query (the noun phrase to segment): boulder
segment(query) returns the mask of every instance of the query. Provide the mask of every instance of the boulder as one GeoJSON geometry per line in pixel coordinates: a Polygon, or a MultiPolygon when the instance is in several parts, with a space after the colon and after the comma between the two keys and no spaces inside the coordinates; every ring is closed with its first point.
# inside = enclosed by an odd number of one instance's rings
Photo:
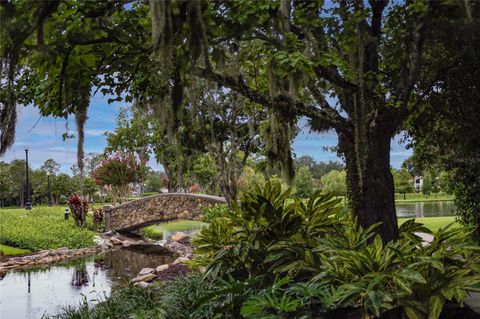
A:
{"type": "Polygon", "coordinates": [[[188,242],[189,240],[189,236],[186,234],[182,232],[176,232],[171,236],[171,240],[173,241],[180,242],[188,242]]]}
{"type": "Polygon", "coordinates": [[[140,282],[150,282],[157,278],[157,276],[158,275],[150,273],[152,274],[142,275],[144,276],[138,276],[132,280],[133,283],[140,282]]]}
{"type": "Polygon", "coordinates": [[[150,283],[142,281],[138,282],[137,282],[133,285],[139,286],[143,288],[145,288],[151,285],[150,283]]]}
{"type": "Polygon", "coordinates": [[[120,239],[116,237],[112,237],[111,240],[111,242],[115,245],[123,245],[123,241],[120,239]]]}
{"type": "Polygon", "coordinates": [[[142,276],[154,273],[155,271],[155,269],[151,268],[144,268],[139,272],[138,276],[142,276]]]}
{"type": "Polygon", "coordinates": [[[171,242],[166,243],[164,247],[178,254],[183,256],[191,254],[192,250],[190,246],[182,244],[178,242],[173,241],[171,242]]]}
{"type": "Polygon", "coordinates": [[[174,265],[183,263],[190,260],[188,259],[190,258],[184,257],[180,257],[176,259],[173,263],[174,265]]]}
{"type": "Polygon", "coordinates": [[[166,270],[169,269],[169,265],[167,264],[163,264],[165,265],[161,265],[157,267],[156,268],[156,272],[158,273],[166,270]]]}

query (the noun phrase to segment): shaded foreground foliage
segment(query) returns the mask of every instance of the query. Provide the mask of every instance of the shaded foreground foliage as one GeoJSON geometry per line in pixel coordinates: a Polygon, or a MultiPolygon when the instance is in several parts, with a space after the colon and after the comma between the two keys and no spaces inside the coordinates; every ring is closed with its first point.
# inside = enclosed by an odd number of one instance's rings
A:
{"type": "Polygon", "coordinates": [[[291,190],[282,191],[280,185],[267,182],[264,188],[245,194],[239,204],[235,204],[198,233],[194,240],[197,255],[190,265],[201,270],[188,277],[161,284],[160,288],[141,289],[128,300],[120,296],[140,288],[128,287],[92,310],[85,305],[74,311],[70,310],[58,318],[113,318],[106,308],[113,307],[113,314],[119,314],[118,318],[358,318],[441,318],[445,306],[458,305],[467,298],[469,291],[480,291],[480,248],[468,241],[469,232],[464,229],[446,227],[434,233],[434,241],[425,246],[415,232],[431,232],[411,219],[400,226],[400,240],[385,243],[374,232],[375,225],[367,229],[360,227],[340,204],[340,200],[325,194],[315,193],[307,202],[290,197],[291,190]],[[123,311],[115,312],[116,307],[123,307],[123,311]]]}

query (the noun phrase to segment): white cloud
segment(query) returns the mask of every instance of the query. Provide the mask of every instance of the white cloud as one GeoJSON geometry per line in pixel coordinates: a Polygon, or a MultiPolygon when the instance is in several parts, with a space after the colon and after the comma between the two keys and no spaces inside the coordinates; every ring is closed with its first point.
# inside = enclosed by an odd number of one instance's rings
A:
{"type": "Polygon", "coordinates": [[[85,129],[85,134],[91,136],[103,136],[105,132],[109,131],[110,130],[100,129],[87,129],[86,131],[85,129]]]}

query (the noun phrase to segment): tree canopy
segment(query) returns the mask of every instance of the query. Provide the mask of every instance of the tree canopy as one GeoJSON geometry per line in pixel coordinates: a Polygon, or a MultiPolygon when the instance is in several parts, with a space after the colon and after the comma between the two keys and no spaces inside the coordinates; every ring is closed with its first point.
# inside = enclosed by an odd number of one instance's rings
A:
{"type": "MultiPolygon", "coordinates": [[[[394,183],[390,168],[390,139],[409,121],[415,121],[425,110],[423,103],[435,93],[442,95],[440,88],[451,73],[459,67],[475,44],[471,37],[472,27],[478,27],[479,6],[476,2],[422,1],[391,2],[379,0],[363,1],[196,1],[113,1],[83,2],[66,0],[48,2],[2,1],[2,105],[0,122],[2,129],[0,153],[4,152],[13,142],[17,103],[35,103],[44,115],[64,116],[75,113],[78,135],[78,166],[83,173],[83,131],[91,88],[114,95],[114,99],[134,100],[136,106],[152,110],[176,152],[182,146],[181,127],[190,124],[184,119],[188,108],[195,103],[191,90],[200,79],[230,90],[263,107],[268,119],[263,128],[266,154],[271,164],[280,168],[286,180],[291,181],[295,171],[290,143],[297,132],[297,120],[302,116],[308,119],[311,130],[315,132],[335,131],[339,138],[338,153],[345,159],[348,191],[352,210],[363,227],[381,222],[376,231],[387,241],[398,237],[394,200],[394,183]],[[443,29],[455,34],[454,41],[446,37],[443,29]]],[[[184,160],[176,153],[176,161],[184,160]]]]}

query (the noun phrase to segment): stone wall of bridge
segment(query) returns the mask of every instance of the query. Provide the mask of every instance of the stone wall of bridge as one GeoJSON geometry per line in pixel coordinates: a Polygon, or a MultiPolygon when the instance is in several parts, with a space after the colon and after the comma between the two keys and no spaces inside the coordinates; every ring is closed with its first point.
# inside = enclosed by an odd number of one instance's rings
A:
{"type": "Polygon", "coordinates": [[[155,195],[132,201],[113,207],[104,207],[106,230],[127,231],[147,226],[152,224],[182,219],[193,220],[202,220],[203,216],[203,209],[213,205],[226,203],[224,198],[215,196],[183,193],[169,193],[163,194],[155,195]]]}

